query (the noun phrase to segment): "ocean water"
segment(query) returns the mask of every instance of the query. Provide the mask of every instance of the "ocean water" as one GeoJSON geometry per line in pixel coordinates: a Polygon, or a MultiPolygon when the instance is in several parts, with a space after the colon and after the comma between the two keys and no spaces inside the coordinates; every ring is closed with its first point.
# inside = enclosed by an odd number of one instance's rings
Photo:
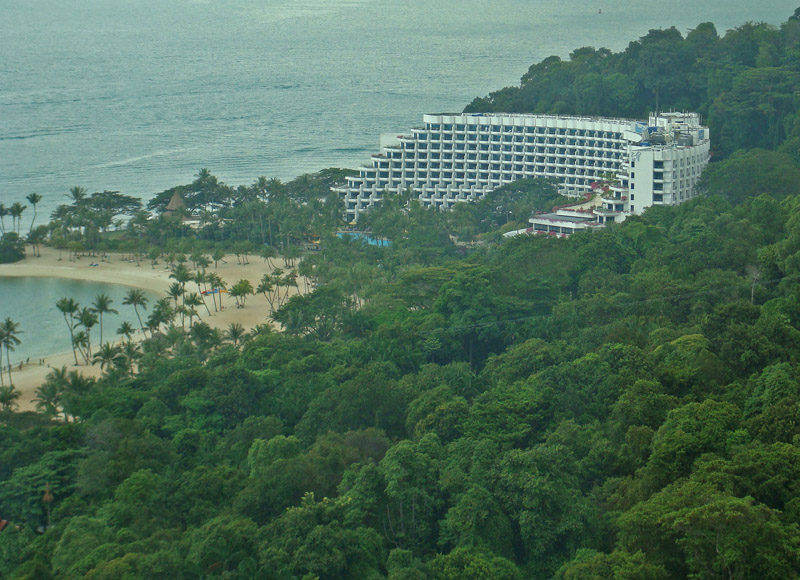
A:
{"type": "MultiPolygon", "coordinates": [[[[34,360],[52,354],[72,351],[67,323],[54,304],[61,298],[70,297],[78,301],[81,307],[90,306],[98,294],[103,293],[112,298],[111,308],[117,310],[119,314],[105,314],[103,318],[103,342],[119,339],[116,331],[123,321],[128,321],[135,329],[139,327],[133,307],[122,305],[122,301],[129,288],[119,285],[61,279],[24,277],[16,278],[0,277],[0,294],[3,298],[0,310],[0,322],[10,316],[19,326],[18,338],[22,342],[11,353],[11,363],[24,361],[28,358],[34,360]]],[[[99,322],[92,330],[93,352],[99,343],[100,327],[99,322]]],[[[146,292],[149,307],[161,296],[146,292]]],[[[150,309],[143,311],[139,308],[143,321],[150,309]]],[[[3,355],[4,366],[6,362],[4,350],[3,355]]]]}
{"type": "MultiPolygon", "coordinates": [[[[143,198],[190,180],[204,166],[229,185],[250,184],[260,175],[286,180],[328,167],[357,167],[377,151],[380,133],[401,132],[420,123],[424,112],[461,111],[473,98],[516,83],[531,64],[553,54],[565,57],[578,46],[608,47],[616,52],[651,29],[675,26],[684,33],[703,22],[712,21],[720,33],[749,21],[781,24],[795,11],[797,0],[698,2],[694,0],[600,0],[593,2],[567,0],[233,0],[0,0],[0,202],[9,205],[35,191],[43,195],[36,223],[43,223],[73,185],[90,191],[116,190],[143,198]]],[[[67,328],[53,304],[62,296],[73,296],[86,305],[101,291],[112,296],[119,310],[124,288],[58,280],[0,279],[0,320],[11,315],[21,326],[23,342],[15,357],[33,358],[70,349],[67,328]]],[[[26,230],[34,214],[29,207],[23,215],[22,230],[26,230]]],[[[114,332],[120,321],[106,321],[106,332],[114,332]]]]}
{"type": "MultiPolygon", "coordinates": [[[[377,150],[379,135],[419,125],[424,112],[460,111],[473,98],[517,82],[529,65],[553,54],[564,57],[579,46],[604,46],[618,51],[653,28],[675,26],[684,33],[702,22],[713,21],[720,33],[748,21],[784,22],[794,11],[798,0],[732,0],[725,2],[638,0],[436,0],[167,0],[0,0],[0,202],[8,205],[35,191],[43,195],[38,220],[45,219],[73,185],[93,191],[107,189],[144,197],[190,180],[203,166],[230,185],[251,183],[260,175],[285,179],[331,166],[355,168],[377,150]]],[[[33,216],[30,207],[22,218],[25,228],[33,216]]]]}

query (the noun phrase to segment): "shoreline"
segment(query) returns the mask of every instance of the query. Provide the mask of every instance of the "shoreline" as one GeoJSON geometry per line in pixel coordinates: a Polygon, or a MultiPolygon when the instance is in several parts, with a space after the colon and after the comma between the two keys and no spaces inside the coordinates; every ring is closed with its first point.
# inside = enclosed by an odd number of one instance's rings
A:
{"type": "MultiPolygon", "coordinates": [[[[88,257],[79,258],[74,261],[65,258],[69,253],[46,247],[41,247],[41,257],[34,257],[28,254],[22,261],[11,264],[0,264],[0,277],[33,277],[77,280],[120,285],[144,290],[163,296],[174,279],[168,278],[172,270],[161,262],[153,268],[149,261],[131,262],[123,258],[130,254],[110,253],[107,260],[88,257]]],[[[23,365],[21,370],[15,370],[16,364],[12,366],[12,382],[21,394],[17,402],[19,411],[35,410],[34,398],[36,388],[44,382],[46,376],[52,369],[66,366],[68,370],[77,370],[86,377],[98,377],[102,374],[99,365],[75,365],[72,350],[62,353],[52,353],[40,358],[45,362],[39,365],[37,358],[23,365]]],[[[234,308],[233,299],[228,297],[225,309],[215,312],[209,301],[210,317],[203,307],[198,318],[213,327],[223,330],[233,323],[240,323],[247,332],[258,324],[267,322],[271,311],[268,303],[257,295],[249,296],[244,308],[234,308]]],[[[206,269],[221,276],[229,286],[241,279],[248,279],[255,289],[264,274],[272,272],[272,268],[258,256],[246,264],[238,263],[235,255],[226,255],[216,268],[212,265],[206,269]]],[[[273,266],[288,270],[282,258],[272,258],[273,266]]],[[[303,285],[302,279],[298,278],[298,288],[290,288],[290,295],[298,294],[303,285]]],[[[8,378],[6,369],[4,377],[6,384],[8,378]]],[[[141,341],[141,336],[133,340],[141,341]]],[[[191,292],[197,289],[186,289],[191,292]]]]}

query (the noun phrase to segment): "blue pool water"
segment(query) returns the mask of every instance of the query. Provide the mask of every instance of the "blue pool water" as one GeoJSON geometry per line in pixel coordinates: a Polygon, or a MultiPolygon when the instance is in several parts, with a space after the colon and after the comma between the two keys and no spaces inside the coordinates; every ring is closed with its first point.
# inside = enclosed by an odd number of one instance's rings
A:
{"type": "Polygon", "coordinates": [[[336,234],[340,238],[346,237],[358,240],[362,240],[368,244],[371,245],[383,247],[387,247],[391,245],[391,241],[384,239],[377,239],[365,234],[358,232],[340,232],[336,234]]]}

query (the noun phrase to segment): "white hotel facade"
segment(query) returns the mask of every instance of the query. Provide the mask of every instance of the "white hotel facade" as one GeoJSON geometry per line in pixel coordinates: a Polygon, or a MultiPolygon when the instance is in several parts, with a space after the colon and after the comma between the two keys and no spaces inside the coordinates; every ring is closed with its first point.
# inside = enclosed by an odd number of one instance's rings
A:
{"type": "Polygon", "coordinates": [[[695,113],[665,113],[651,115],[648,122],[624,119],[518,114],[487,113],[483,114],[424,114],[424,126],[412,129],[410,134],[381,139],[381,152],[372,156],[371,166],[361,167],[357,176],[348,177],[346,185],[334,189],[343,197],[349,221],[357,219],[359,214],[380,201],[386,192],[400,193],[410,188],[424,206],[446,209],[461,201],[480,199],[495,188],[522,178],[553,177],[559,181],[562,193],[578,196],[588,193],[592,184],[611,176],[611,188],[602,195],[602,205],[596,208],[594,219],[601,224],[623,220],[627,215],[639,213],[650,205],[675,205],[693,196],[695,184],[709,157],[709,132],[695,113]]]}

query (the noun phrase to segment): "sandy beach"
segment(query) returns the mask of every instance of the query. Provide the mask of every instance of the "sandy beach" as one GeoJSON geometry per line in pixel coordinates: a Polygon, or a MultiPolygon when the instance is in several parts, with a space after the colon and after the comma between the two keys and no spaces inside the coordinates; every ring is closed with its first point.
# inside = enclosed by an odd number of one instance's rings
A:
{"type": "MultiPolygon", "coordinates": [[[[41,277],[74,279],[123,285],[143,289],[163,295],[174,280],[169,278],[171,271],[162,260],[153,268],[148,260],[137,263],[126,260],[126,255],[112,253],[104,260],[94,257],[84,257],[74,261],[68,260],[68,253],[49,248],[41,247],[41,257],[32,257],[30,250],[25,260],[12,264],[0,264],[0,277],[41,277]]],[[[72,351],[64,353],[55,353],[46,357],[42,365],[33,360],[21,369],[12,369],[13,383],[20,392],[19,410],[34,410],[35,389],[42,384],[51,369],[67,366],[69,370],[78,369],[83,375],[96,377],[101,375],[100,365],[75,367],[72,351]]],[[[200,319],[213,327],[225,330],[231,323],[239,322],[247,331],[259,324],[268,323],[269,305],[262,295],[249,296],[243,308],[236,308],[233,297],[224,295],[224,310],[215,313],[211,300],[207,298],[211,316],[201,306],[200,319]]],[[[269,264],[257,256],[251,256],[247,265],[239,263],[235,255],[228,255],[215,267],[211,265],[206,270],[218,274],[229,286],[241,279],[248,279],[255,289],[264,274],[271,273],[273,266],[289,271],[282,258],[273,258],[269,264]]],[[[304,288],[303,279],[297,278],[300,291],[304,288]]],[[[186,291],[196,291],[196,286],[189,284],[186,291]]],[[[291,288],[290,295],[295,294],[298,290],[291,288]]]]}

